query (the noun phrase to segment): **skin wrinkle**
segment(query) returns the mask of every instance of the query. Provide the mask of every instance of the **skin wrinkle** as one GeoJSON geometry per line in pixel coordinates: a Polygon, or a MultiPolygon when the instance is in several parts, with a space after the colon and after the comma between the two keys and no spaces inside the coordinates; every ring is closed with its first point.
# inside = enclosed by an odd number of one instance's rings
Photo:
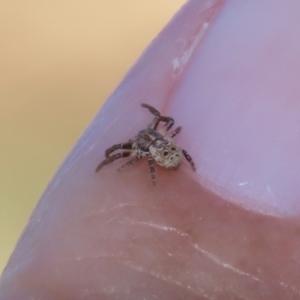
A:
{"type": "Polygon", "coordinates": [[[194,248],[198,250],[200,252],[218,265],[219,265],[236,273],[240,275],[246,276],[250,278],[255,281],[259,281],[261,280],[257,277],[251,274],[240,270],[227,263],[222,262],[221,259],[209,252],[201,248],[198,244],[194,244],[194,248]]]}
{"type": "MultiPolygon", "coordinates": [[[[103,253],[90,257],[81,257],[75,258],[75,261],[78,261],[102,258],[109,258],[114,259],[119,263],[127,266],[137,271],[147,273],[158,279],[160,279],[169,283],[172,283],[169,278],[152,271],[145,270],[141,267],[136,265],[131,261],[127,260],[126,262],[123,262],[124,254],[115,254],[103,253]]],[[[182,231],[174,227],[157,224],[151,222],[141,221],[141,222],[124,219],[117,221],[122,224],[125,223],[129,223],[132,225],[139,225],[150,227],[159,230],[167,232],[174,233],[182,237],[192,240],[192,238],[189,234],[182,231]]],[[[259,279],[252,275],[237,269],[230,265],[226,263],[221,262],[221,259],[199,247],[199,245],[191,243],[194,249],[201,253],[212,261],[219,266],[230,270],[240,275],[246,276],[251,278],[252,280],[259,281],[259,279]]],[[[107,208],[101,210],[91,215],[97,215],[101,214],[110,213],[116,210],[128,207],[134,207],[138,206],[128,203],[120,203],[120,204],[107,208]]],[[[181,287],[186,286],[185,284],[175,280],[172,280],[174,284],[181,287]]],[[[236,291],[232,291],[241,299],[246,299],[243,297],[241,297],[236,294],[236,291]]],[[[164,249],[168,256],[170,256],[169,252],[165,249],[164,249]]],[[[158,208],[154,206],[149,206],[156,209],[158,208]]],[[[212,279],[206,276],[205,274],[205,278],[212,279]]],[[[192,290],[191,286],[188,290],[192,290]]],[[[207,296],[207,300],[211,298],[207,296]]],[[[68,259],[62,261],[68,261],[68,259]]],[[[201,288],[201,294],[203,291],[201,288]]],[[[198,292],[196,295],[199,296],[198,292]]],[[[201,274],[204,276],[204,273],[201,274]]]]}
{"type": "Polygon", "coordinates": [[[201,296],[206,298],[207,299],[211,299],[209,296],[205,295],[203,290],[201,288],[200,293],[202,294],[199,294],[199,291],[196,290],[191,288],[191,287],[181,283],[181,282],[175,280],[170,276],[167,277],[152,271],[148,271],[134,264],[130,261],[127,261],[124,263],[123,264],[138,272],[145,273],[159,280],[161,280],[170,284],[180,287],[184,289],[192,295],[195,296],[201,296]]]}
{"type": "MultiPolygon", "coordinates": [[[[222,262],[221,258],[218,257],[212,253],[203,249],[196,243],[192,243],[192,237],[187,233],[175,227],[165,225],[147,221],[137,221],[126,219],[120,219],[120,217],[115,215],[114,217],[109,220],[110,221],[114,220],[121,224],[126,223],[133,225],[144,226],[149,227],[153,229],[171,233],[174,233],[179,236],[190,240],[192,247],[206,257],[215,264],[223,268],[231,271],[239,275],[247,277],[256,282],[262,282],[258,277],[251,274],[243,271],[225,262],[222,262]]],[[[155,206],[146,204],[142,205],[125,202],[119,204],[101,209],[100,211],[94,212],[86,217],[98,216],[104,214],[108,214],[118,210],[129,208],[144,208],[147,210],[152,209],[156,210],[160,208],[155,206]]],[[[298,296],[300,294],[298,290],[294,287],[287,284],[283,282],[273,282],[274,284],[278,284],[285,289],[289,290],[298,296]]],[[[170,256],[169,252],[165,248],[164,251],[168,256],[170,256]]],[[[173,254],[170,255],[173,256],[173,254]]]]}
{"type": "Polygon", "coordinates": [[[133,203],[124,202],[119,204],[116,205],[103,208],[101,210],[97,211],[93,211],[89,214],[85,216],[84,217],[84,218],[88,218],[100,215],[107,213],[111,213],[117,210],[124,208],[129,208],[127,207],[134,208],[141,208],[158,210],[162,209],[156,206],[147,204],[133,203]]]}
{"type": "MultiPolygon", "coordinates": [[[[191,295],[204,297],[206,299],[215,299],[216,295],[208,295],[202,288],[198,287],[197,286],[198,290],[194,289],[190,286],[186,286],[186,285],[180,282],[175,280],[170,276],[167,277],[152,271],[148,272],[144,269],[138,266],[137,266],[130,261],[126,261],[128,262],[122,263],[125,265],[136,271],[148,274],[158,279],[182,288],[186,289],[191,295]],[[200,289],[200,294],[199,292],[200,289]]],[[[237,294],[238,293],[231,288],[230,291],[234,294],[235,298],[236,299],[247,300],[247,298],[237,294]]],[[[218,292],[218,294],[222,293],[223,290],[219,288],[219,289],[214,290],[214,292],[218,292]]],[[[205,278],[209,278],[206,275],[205,278]]]]}
{"type": "Polygon", "coordinates": [[[110,253],[103,253],[95,255],[91,257],[92,256],[77,256],[76,258],[72,258],[60,259],[56,261],[60,263],[71,262],[80,262],[86,260],[92,260],[100,258],[120,258],[124,257],[124,252],[122,252],[118,254],[110,253]]]}
{"type": "MultiPolygon", "coordinates": [[[[74,259],[70,258],[57,260],[59,261],[56,261],[60,263],[71,262],[77,262],[75,263],[81,262],[86,260],[103,259],[113,259],[114,261],[135,271],[149,275],[157,279],[182,288],[185,289],[194,296],[204,296],[204,292],[202,288],[200,291],[203,294],[201,294],[190,286],[186,286],[186,285],[180,282],[175,280],[170,276],[164,276],[155,272],[151,271],[149,271],[133,263],[132,261],[128,260],[122,260],[125,256],[124,257],[124,252],[122,252],[118,254],[104,253],[95,255],[91,257],[92,256],[82,257],[84,256],[78,257],[74,259]]],[[[207,295],[206,299],[210,299],[207,295]]],[[[107,292],[107,290],[104,291],[107,292]]]]}
{"type": "MultiPolygon", "coordinates": [[[[194,249],[195,249],[216,264],[221,267],[223,267],[232,271],[240,275],[246,276],[250,278],[255,281],[259,281],[261,280],[257,277],[251,274],[242,271],[238,269],[227,263],[222,262],[221,259],[209,252],[201,248],[197,243],[194,243],[190,242],[194,249]]],[[[182,237],[188,238],[191,241],[192,237],[188,234],[176,228],[168,226],[163,225],[155,224],[151,222],[143,222],[145,221],[140,222],[128,221],[133,225],[145,225],[155,229],[169,232],[173,232],[182,237]]]]}
{"type": "MultiPolygon", "coordinates": [[[[222,262],[220,258],[205,250],[200,247],[199,245],[195,243],[191,243],[194,249],[195,249],[206,257],[220,267],[222,267],[231,271],[239,275],[247,277],[254,281],[262,283],[262,282],[258,277],[246,272],[240,270],[230,264],[223,262],[222,262]]],[[[154,229],[174,233],[182,237],[187,238],[192,241],[192,237],[188,234],[174,227],[167,226],[163,225],[155,224],[151,222],[147,222],[143,221],[140,222],[125,220],[123,220],[128,222],[133,225],[138,225],[147,226],[154,229]]],[[[271,281],[275,284],[282,286],[286,289],[292,291],[295,295],[300,295],[300,291],[295,288],[294,286],[290,286],[287,284],[283,282],[279,282],[271,281]]]]}
{"type": "Polygon", "coordinates": [[[300,296],[300,292],[298,288],[297,290],[297,287],[293,286],[291,286],[287,284],[284,282],[279,282],[279,285],[284,287],[284,288],[293,292],[297,295],[300,296]]]}

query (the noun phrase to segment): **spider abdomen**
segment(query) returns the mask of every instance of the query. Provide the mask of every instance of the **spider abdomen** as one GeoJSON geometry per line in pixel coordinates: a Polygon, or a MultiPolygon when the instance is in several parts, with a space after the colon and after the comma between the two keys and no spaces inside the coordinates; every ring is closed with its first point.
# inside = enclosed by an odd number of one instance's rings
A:
{"type": "Polygon", "coordinates": [[[170,169],[178,169],[178,168],[181,163],[183,155],[182,150],[182,149],[177,146],[169,140],[165,139],[161,139],[163,140],[157,140],[154,144],[149,147],[149,150],[156,163],[165,168],[170,169]]]}

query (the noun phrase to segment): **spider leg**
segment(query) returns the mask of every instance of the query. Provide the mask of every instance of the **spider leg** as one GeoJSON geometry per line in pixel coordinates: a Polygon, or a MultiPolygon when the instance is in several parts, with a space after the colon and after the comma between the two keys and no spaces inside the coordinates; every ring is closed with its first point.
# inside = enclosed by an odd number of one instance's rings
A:
{"type": "Polygon", "coordinates": [[[132,165],[136,163],[142,159],[144,157],[140,156],[136,155],[138,156],[136,156],[130,160],[128,161],[117,170],[120,171],[127,167],[132,165]]]}
{"type": "Polygon", "coordinates": [[[182,127],[178,127],[171,133],[170,137],[173,138],[174,137],[181,132],[182,127]]]}
{"type": "Polygon", "coordinates": [[[152,157],[149,154],[148,157],[148,162],[150,169],[151,174],[151,178],[153,186],[155,186],[156,182],[155,169],[154,165],[154,161],[152,157]]]}
{"type": "Polygon", "coordinates": [[[155,117],[151,124],[150,123],[149,128],[156,130],[159,123],[160,122],[165,122],[166,130],[167,131],[172,127],[174,123],[174,119],[170,117],[162,116],[161,115],[159,111],[153,107],[147,104],[142,103],[141,106],[148,109],[155,117]]]}
{"type": "Polygon", "coordinates": [[[132,142],[126,142],[128,143],[124,143],[116,144],[112,146],[105,151],[105,157],[109,157],[111,153],[117,150],[122,149],[131,150],[133,149],[133,145],[132,142]]]}
{"type": "Polygon", "coordinates": [[[160,112],[153,107],[147,104],[143,103],[142,102],[141,106],[148,109],[154,116],[155,114],[155,117],[153,121],[152,121],[148,127],[152,129],[156,130],[160,121],[161,117],[160,112]]]}
{"type": "Polygon", "coordinates": [[[152,129],[156,130],[160,121],[160,117],[158,117],[156,116],[153,121],[152,121],[148,127],[152,129]]]}
{"type": "Polygon", "coordinates": [[[161,116],[160,119],[160,121],[165,122],[165,131],[167,131],[172,127],[174,123],[174,119],[170,117],[165,116],[161,116]]]}
{"type": "Polygon", "coordinates": [[[182,150],[182,152],[184,156],[190,164],[193,170],[196,171],[196,168],[194,163],[191,157],[187,152],[186,150],[182,150]]]}
{"type": "Polygon", "coordinates": [[[161,116],[159,111],[153,107],[147,104],[143,103],[142,102],[141,106],[148,109],[152,114],[158,117],[159,117],[161,116]]]}
{"type": "Polygon", "coordinates": [[[130,152],[126,151],[127,152],[121,152],[108,157],[99,164],[95,171],[96,172],[100,171],[102,168],[104,166],[120,158],[127,157],[131,155],[132,154],[131,150],[130,152]]]}

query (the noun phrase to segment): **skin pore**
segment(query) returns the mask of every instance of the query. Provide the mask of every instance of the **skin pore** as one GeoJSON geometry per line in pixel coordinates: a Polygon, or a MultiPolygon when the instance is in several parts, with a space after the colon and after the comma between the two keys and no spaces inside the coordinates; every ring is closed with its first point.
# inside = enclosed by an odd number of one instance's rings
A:
{"type": "Polygon", "coordinates": [[[39,202],[2,276],[0,283],[0,299],[188,299],[299,299],[300,229],[298,195],[298,156],[300,147],[299,124],[300,107],[297,75],[300,69],[298,27],[299,1],[292,0],[287,3],[280,0],[254,0],[249,3],[233,0],[192,0],[185,5],[147,50],[106,103],[61,167],[39,202]],[[148,112],[139,105],[143,102],[151,104],[165,115],[173,117],[177,126],[182,126],[182,132],[174,139],[191,154],[198,170],[195,174],[186,162],[175,172],[157,167],[157,184],[153,188],[146,160],[120,172],[116,171],[125,161],[114,162],[95,174],[94,169],[104,157],[104,150],[114,144],[127,141],[152,120],[148,112]]]}

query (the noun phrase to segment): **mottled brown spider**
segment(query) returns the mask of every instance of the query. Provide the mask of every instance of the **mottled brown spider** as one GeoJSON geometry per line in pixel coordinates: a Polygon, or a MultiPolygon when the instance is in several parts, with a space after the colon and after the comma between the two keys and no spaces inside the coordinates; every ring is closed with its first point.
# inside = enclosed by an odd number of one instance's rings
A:
{"type": "Polygon", "coordinates": [[[98,172],[104,166],[120,158],[132,156],[132,159],[127,162],[117,170],[121,170],[141,160],[142,158],[147,157],[150,169],[153,186],[156,181],[155,174],[154,161],[159,165],[167,169],[177,170],[182,161],[183,155],[190,164],[193,170],[196,171],[196,167],[191,157],[187,152],[187,151],[177,146],[171,139],[181,132],[181,127],[177,127],[169,136],[166,136],[166,132],[174,125],[174,118],[163,116],[153,107],[147,104],[141,104],[142,107],[146,108],[155,116],[154,119],[147,128],[139,132],[135,137],[136,138],[130,140],[126,143],[117,144],[112,146],[105,151],[105,158],[98,166],[95,171],[98,172]],[[157,129],[160,122],[164,122],[165,126],[159,130],[157,129]],[[115,154],[110,154],[113,152],[121,149],[126,151],[115,154]]]}

